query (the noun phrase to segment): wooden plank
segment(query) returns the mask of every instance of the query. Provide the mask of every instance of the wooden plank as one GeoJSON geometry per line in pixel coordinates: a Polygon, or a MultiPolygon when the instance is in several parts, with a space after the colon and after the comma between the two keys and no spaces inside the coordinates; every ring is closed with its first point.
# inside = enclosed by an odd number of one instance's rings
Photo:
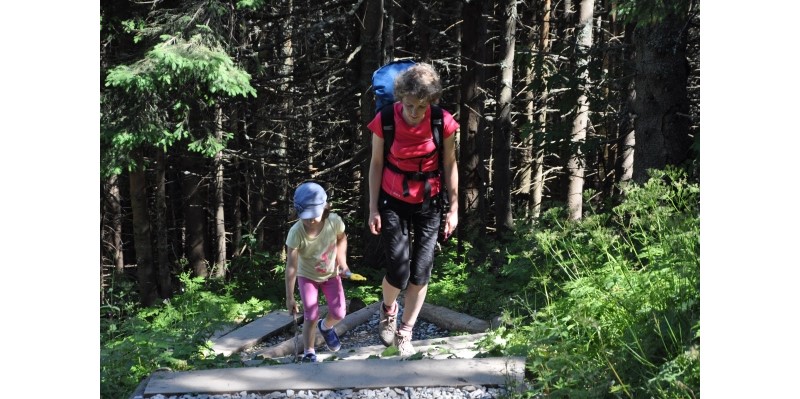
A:
{"type": "MultiPolygon", "coordinates": [[[[304,346],[301,334],[277,345],[263,349],[255,353],[253,357],[262,359],[273,358],[277,358],[289,355],[294,356],[303,352],[304,346]]],[[[334,329],[339,337],[348,331],[357,326],[367,321],[377,310],[380,302],[376,302],[351,314],[346,315],[344,319],[337,324],[334,329]]],[[[317,334],[315,338],[315,346],[321,345],[325,341],[321,334],[317,334]]]]}
{"type": "Polygon", "coordinates": [[[234,330],[212,341],[215,354],[227,356],[257,344],[267,336],[271,334],[289,327],[294,321],[293,316],[286,311],[275,311],[268,314],[234,330]]]}
{"type": "Polygon", "coordinates": [[[145,390],[145,395],[193,393],[215,394],[219,393],[284,391],[289,389],[300,390],[378,389],[388,387],[414,387],[443,386],[458,387],[474,385],[495,386],[506,386],[522,383],[524,374],[524,357],[496,357],[475,359],[426,359],[411,361],[390,361],[377,359],[290,364],[256,367],[190,371],[184,372],[157,372],[152,375],[145,390]]]}

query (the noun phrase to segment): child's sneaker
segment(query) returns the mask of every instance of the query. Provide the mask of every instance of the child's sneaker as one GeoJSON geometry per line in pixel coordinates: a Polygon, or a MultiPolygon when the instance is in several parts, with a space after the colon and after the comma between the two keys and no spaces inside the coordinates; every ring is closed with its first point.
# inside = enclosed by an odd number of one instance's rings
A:
{"type": "Polygon", "coordinates": [[[388,314],[384,309],[383,303],[379,304],[380,312],[380,319],[378,327],[379,337],[383,344],[388,347],[393,344],[397,330],[397,305],[395,305],[395,314],[388,314]]]}
{"type": "Polygon", "coordinates": [[[326,343],[327,348],[331,351],[338,351],[341,347],[340,341],[338,336],[336,333],[334,327],[326,331],[323,330],[322,327],[324,319],[320,319],[317,324],[318,329],[320,333],[323,337],[326,343]]]}
{"type": "Polygon", "coordinates": [[[407,335],[400,331],[398,331],[395,335],[394,343],[399,351],[400,356],[410,356],[415,354],[415,350],[411,343],[412,337],[411,333],[407,334],[407,335]]]}
{"type": "Polygon", "coordinates": [[[316,353],[306,353],[302,360],[303,363],[313,363],[317,362],[317,358],[315,354],[316,353]]]}

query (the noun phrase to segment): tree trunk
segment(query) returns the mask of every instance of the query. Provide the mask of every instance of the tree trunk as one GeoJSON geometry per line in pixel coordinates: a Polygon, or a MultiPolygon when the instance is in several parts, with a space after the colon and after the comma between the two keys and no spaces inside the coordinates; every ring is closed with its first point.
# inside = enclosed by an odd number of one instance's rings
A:
{"type": "Polygon", "coordinates": [[[551,6],[551,0],[544,0],[543,7],[542,22],[540,26],[539,41],[539,45],[540,51],[536,57],[540,72],[537,78],[540,80],[541,93],[539,93],[539,97],[538,104],[541,109],[537,117],[537,129],[535,134],[537,138],[534,143],[534,160],[533,183],[531,206],[531,214],[534,219],[538,219],[541,213],[541,207],[544,185],[543,162],[544,164],[544,137],[547,120],[548,92],[547,80],[549,76],[545,71],[544,65],[545,55],[549,53],[551,48],[551,41],[549,40],[550,30],[551,6]]]}
{"type": "Polygon", "coordinates": [[[527,220],[532,207],[531,202],[531,191],[533,175],[534,137],[533,128],[535,121],[535,92],[531,88],[536,77],[536,70],[533,55],[537,53],[537,49],[536,32],[535,28],[537,25],[536,13],[532,12],[530,16],[530,26],[525,28],[527,32],[525,36],[527,42],[525,44],[532,56],[530,62],[524,67],[525,73],[523,80],[525,86],[524,95],[524,113],[526,122],[525,126],[530,128],[522,132],[520,151],[520,163],[518,175],[518,196],[523,209],[521,216],[527,220]]]}
{"type": "Polygon", "coordinates": [[[594,0],[582,0],[580,5],[579,20],[576,30],[577,39],[576,56],[576,67],[579,83],[578,88],[579,92],[576,115],[573,120],[571,136],[572,144],[570,157],[567,168],[569,175],[569,182],[567,200],[567,205],[570,220],[580,220],[582,216],[582,197],[584,181],[585,165],[586,160],[581,148],[585,142],[589,123],[589,105],[588,94],[589,79],[588,66],[590,58],[589,50],[592,44],[592,37],[594,0]]]}
{"type": "MultiPolygon", "coordinates": [[[[373,72],[381,66],[383,62],[387,62],[393,59],[391,48],[393,38],[383,38],[391,41],[390,45],[386,50],[386,59],[382,59],[380,42],[383,35],[383,14],[384,4],[383,0],[367,0],[365,4],[363,26],[361,33],[361,49],[359,81],[363,86],[358,90],[362,93],[360,107],[360,127],[357,132],[361,134],[360,140],[363,147],[368,149],[365,162],[361,165],[361,179],[360,202],[362,206],[362,214],[356,227],[362,230],[364,262],[377,268],[382,264],[381,260],[383,255],[379,237],[371,234],[366,223],[369,216],[369,185],[368,181],[371,152],[372,132],[365,127],[375,116],[375,105],[374,96],[369,89],[373,72]]],[[[390,4],[391,0],[387,0],[390,4]]]]}
{"type": "MultiPolygon", "coordinates": [[[[632,180],[633,176],[635,139],[634,123],[635,117],[633,110],[635,106],[636,93],[633,78],[627,78],[622,80],[622,89],[625,95],[622,98],[620,115],[621,121],[619,125],[619,138],[615,170],[616,178],[616,182],[621,186],[632,180]]],[[[622,60],[622,66],[623,76],[635,75],[635,51],[625,51],[622,60]]],[[[633,28],[632,24],[626,24],[624,37],[626,44],[632,44],[633,28]]]]}
{"type": "Polygon", "coordinates": [[[158,295],[156,283],[156,271],[153,260],[153,250],[151,241],[150,224],[148,212],[145,170],[140,167],[130,173],[130,192],[133,217],[134,243],[137,265],[137,274],[141,305],[146,307],[154,305],[158,299],[158,295]]]}
{"type": "Polygon", "coordinates": [[[686,57],[687,40],[683,30],[686,24],[686,18],[669,14],[664,20],[653,25],[637,27],[634,34],[634,41],[636,52],[636,75],[635,79],[636,99],[634,104],[636,141],[636,154],[634,159],[633,180],[638,183],[644,183],[648,179],[647,169],[662,169],[667,165],[679,165],[689,157],[692,140],[689,134],[689,101],[687,87],[689,66],[686,57]]]}
{"type": "MultiPolygon", "coordinates": [[[[372,57],[367,50],[363,47],[367,41],[374,41],[374,34],[382,35],[383,39],[382,46],[378,43],[381,48],[381,65],[393,61],[395,48],[394,37],[394,0],[367,0],[364,23],[364,27],[361,38],[362,42],[362,57],[372,57]],[[383,18],[378,17],[378,12],[383,14],[383,18]],[[379,22],[369,19],[371,18],[382,20],[379,22]]],[[[366,102],[372,103],[371,100],[366,102]]],[[[362,82],[369,82],[369,80],[362,82]]]]}
{"type": "MultiPolygon", "coordinates": [[[[215,171],[214,188],[215,210],[215,230],[216,254],[213,269],[213,277],[219,279],[224,279],[226,275],[227,262],[226,255],[226,236],[224,206],[224,164],[222,150],[215,155],[214,162],[215,171]]],[[[221,106],[215,105],[215,121],[216,139],[220,141],[223,139],[222,119],[223,119],[221,106]]]]}
{"type": "Polygon", "coordinates": [[[479,206],[485,203],[485,186],[488,182],[486,170],[484,168],[479,141],[481,122],[483,118],[485,95],[481,87],[485,81],[484,66],[486,48],[485,44],[487,34],[485,13],[488,7],[485,1],[471,2],[464,3],[462,10],[463,25],[461,47],[463,70],[461,78],[461,93],[462,103],[459,123],[460,127],[459,192],[459,230],[481,235],[487,227],[486,212],[479,206]]]}
{"type": "MultiPolygon", "coordinates": [[[[232,193],[230,206],[232,219],[231,254],[231,258],[235,258],[241,254],[241,248],[243,221],[242,209],[245,203],[242,197],[243,193],[242,191],[244,174],[249,172],[245,170],[243,163],[238,156],[233,158],[233,173],[231,177],[230,189],[232,193]]],[[[239,129],[239,113],[238,107],[234,109],[232,118],[233,122],[231,125],[234,131],[234,137],[238,140],[244,136],[239,129]]]]}
{"type": "Polygon", "coordinates": [[[430,10],[428,8],[429,6],[424,2],[415,3],[415,6],[413,12],[413,29],[412,36],[416,38],[418,45],[416,49],[418,53],[418,58],[426,62],[431,62],[431,39],[429,19],[430,10]]]}
{"type": "MultiPolygon", "coordinates": [[[[208,264],[205,254],[205,189],[202,182],[202,177],[197,173],[196,162],[190,161],[186,163],[185,173],[182,184],[184,203],[184,212],[186,257],[188,261],[188,266],[192,271],[194,276],[209,278],[208,264]]],[[[190,157],[197,156],[191,154],[186,157],[190,157]]]]}
{"type": "Polygon", "coordinates": [[[115,175],[106,180],[105,189],[106,194],[104,212],[106,214],[105,239],[106,254],[114,265],[114,270],[117,275],[121,275],[124,271],[124,258],[122,248],[122,210],[119,183],[119,176],[115,175]]]}
{"type": "MultiPolygon", "coordinates": [[[[280,133],[276,139],[278,145],[270,151],[274,159],[280,160],[278,167],[273,169],[279,184],[270,186],[266,196],[270,199],[269,203],[272,207],[273,221],[266,220],[264,224],[266,229],[269,248],[282,248],[288,229],[286,228],[289,217],[289,205],[291,201],[287,196],[292,183],[287,184],[283,182],[288,182],[293,161],[287,158],[289,147],[296,148],[307,143],[311,135],[297,135],[294,126],[290,123],[281,124],[280,133]],[[306,140],[287,140],[288,137],[302,137],[306,136],[306,140]]],[[[284,93],[290,93],[295,84],[294,78],[295,64],[294,53],[296,16],[293,1],[289,0],[284,11],[286,17],[281,20],[282,31],[280,53],[280,91],[284,93]]],[[[290,115],[294,109],[294,96],[286,95],[281,98],[281,111],[286,115],[290,115]]]]}
{"type": "Polygon", "coordinates": [[[166,177],[166,157],[162,149],[156,149],[155,176],[154,224],[156,238],[157,272],[157,279],[158,291],[161,298],[171,298],[173,292],[171,278],[169,256],[169,250],[170,246],[167,229],[166,177]]]}
{"type": "Polygon", "coordinates": [[[490,322],[482,320],[466,314],[460,313],[444,307],[429,304],[425,303],[421,308],[419,316],[424,319],[438,326],[438,327],[452,331],[475,333],[487,332],[490,328],[490,322]]]}
{"type": "Polygon", "coordinates": [[[100,258],[100,299],[102,304],[104,302],[106,290],[106,279],[109,271],[120,277],[124,270],[124,262],[122,248],[122,213],[120,201],[119,184],[118,175],[108,177],[102,186],[102,202],[100,220],[101,237],[100,258]],[[113,267],[110,271],[107,266],[110,262],[113,267]]]}
{"type": "Polygon", "coordinates": [[[507,0],[504,6],[502,19],[505,25],[501,46],[500,77],[495,124],[495,131],[493,144],[494,162],[494,175],[493,183],[496,223],[499,236],[503,236],[514,229],[514,225],[511,204],[512,177],[510,160],[512,139],[511,134],[512,127],[511,114],[516,25],[517,14],[516,0],[507,0]]]}

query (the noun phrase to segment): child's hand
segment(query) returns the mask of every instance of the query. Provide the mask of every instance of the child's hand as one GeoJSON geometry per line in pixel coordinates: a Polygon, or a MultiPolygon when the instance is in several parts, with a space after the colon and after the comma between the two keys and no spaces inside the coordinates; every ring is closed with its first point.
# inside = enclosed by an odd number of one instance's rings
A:
{"type": "Polygon", "coordinates": [[[298,306],[294,298],[295,297],[288,297],[286,301],[286,307],[290,314],[297,314],[299,311],[298,306]]]}
{"type": "Polygon", "coordinates": [[[353,273],[348,270],[347,272],[343,274],[343,277],[347,278],[353,281],[365,281],[366,279],[365,277],[359,274],[355,273],[353,273]]]}

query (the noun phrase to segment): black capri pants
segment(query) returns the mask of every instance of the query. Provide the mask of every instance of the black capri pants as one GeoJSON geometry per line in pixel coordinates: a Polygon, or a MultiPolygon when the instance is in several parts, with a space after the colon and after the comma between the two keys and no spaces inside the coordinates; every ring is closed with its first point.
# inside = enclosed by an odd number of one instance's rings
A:
{"type": "Polygon", "coordinates": [[[381,234],[387,259],[387,268],[386,279],[389,284],[401,290],[406,288],[409,282],[416,285],[426,285],[430,279],[434,261],[434,252],[441,220],[442,205],[438,195],[428,200],[428,204],[409,204],[395,198],[381,190],[378,205],[381,218],[381,234]]]}

